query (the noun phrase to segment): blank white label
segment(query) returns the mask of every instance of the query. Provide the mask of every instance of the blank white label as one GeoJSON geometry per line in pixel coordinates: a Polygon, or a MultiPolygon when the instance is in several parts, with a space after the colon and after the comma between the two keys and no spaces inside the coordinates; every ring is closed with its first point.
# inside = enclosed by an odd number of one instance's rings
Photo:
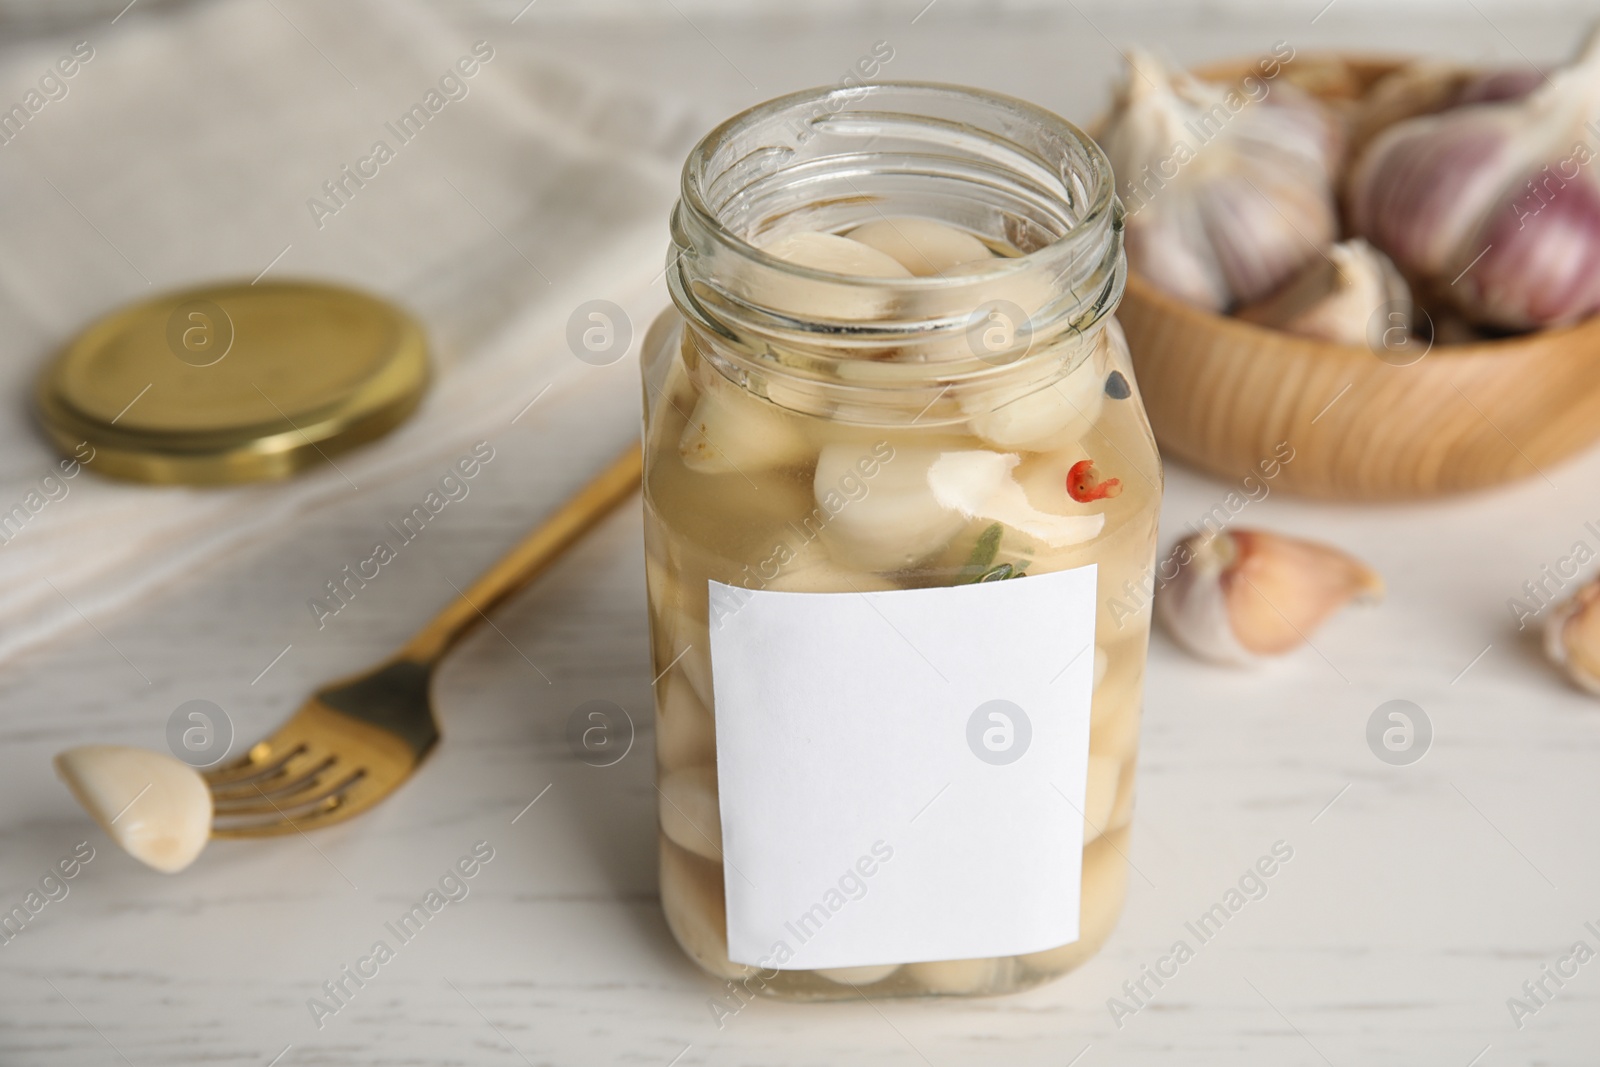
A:
{"type": "Polygon", "coordinates": [[[996,582],[876,593],[797,593],[712,587],[712,603],[740,603],[711,633],[729,953],[734,962],[767,968],[804,969],[1014,955],[1077,941],[1094,646],[1095,566],[996,582]]]}

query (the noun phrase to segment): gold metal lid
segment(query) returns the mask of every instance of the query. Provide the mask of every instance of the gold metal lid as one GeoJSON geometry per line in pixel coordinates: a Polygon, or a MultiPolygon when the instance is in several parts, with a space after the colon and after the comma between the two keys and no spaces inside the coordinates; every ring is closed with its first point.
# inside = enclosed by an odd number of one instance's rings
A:
{"type": "Polygon", "coordinates": [[[87,328],[44,370],[36,400],[44,427],[55,444],[71,456],[85,443],[94,448],[93,470],[143,482],[218,485],[281,478],[383,434],[402,422],[418,405],[429,379],[426,337],[418,323],[393,305],[367,294],[323,283],[283,281],[206,287],[172,293],[114,311],[87,328]]]}

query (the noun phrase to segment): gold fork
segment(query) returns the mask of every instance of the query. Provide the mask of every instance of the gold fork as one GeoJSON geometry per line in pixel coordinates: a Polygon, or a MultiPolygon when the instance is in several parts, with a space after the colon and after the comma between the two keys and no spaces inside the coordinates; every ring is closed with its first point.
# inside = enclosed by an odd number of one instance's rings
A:
{"type": "Polygon", "coordinates": [[[255,744],[241,759],[205,774],[214,802],[213,837],[242,838],[281,834],[339,823],[379,803],[406,780],[441,737],[430,694],[433,672],[452,645],[502,601],[539,575],[566,549],[640,485],[642,453],[636,444],[506,555],[487,570],[392,657],[366,673],[335,682],[319,690],[273,735],[255,744]]]}

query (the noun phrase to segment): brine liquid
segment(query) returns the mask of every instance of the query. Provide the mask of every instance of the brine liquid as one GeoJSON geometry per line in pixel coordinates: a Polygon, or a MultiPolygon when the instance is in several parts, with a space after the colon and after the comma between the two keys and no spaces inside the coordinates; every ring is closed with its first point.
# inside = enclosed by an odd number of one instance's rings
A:
{"type": "Polygon", "coordinates": [[[1054,411],[1047,400],[1032,415],[1065,427],[1034,448],[1000,447],[982,412],[967,423],[878,427],[841,424],[791,411],[737,388],[700,357],[693,337],[676,334],[645,355],[647,386],[646,547],[657,706],[656,728],[661,832],[661,896],[668,923],[684,950],[707,971],[758,993],[804,998],[1004,993],[1056,977],[1092,956],[1110,933],[1123,904],[1160,483],[1160,466],[1119,333],[1103,330],[1054,411]],[[1023,956],[811,971],[759,971],[727,959],[709,631],[711,618],[732,607],[708,600],[708,580],[755,589],[821,592],[873,592],[1042,573],[1094,563],[1099,568],[1080,940],[1023,956]],[[1054,516],[1105,515],[1098,536],[1062,547],[991,519],[963,519],[918,496],[918,464],[931,454],[982,449],[1019,457],[1010,473],[1034,509],[1054,516]],[[1069,471],[1088,458],[1098,480],[1117,479],[1117,494],[1081,503],[1066,490],[1069,471]]]}

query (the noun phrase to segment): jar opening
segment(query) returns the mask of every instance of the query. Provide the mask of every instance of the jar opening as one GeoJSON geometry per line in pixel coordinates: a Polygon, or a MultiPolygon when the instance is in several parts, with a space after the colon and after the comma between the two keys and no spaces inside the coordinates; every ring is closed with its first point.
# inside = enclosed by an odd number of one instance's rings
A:
{"type": "Polygon", "coordinates": [[[674,301],[692,325],[712,341],[713,359],[725,375],[789,375],[818,382],[848,378],[856,388],[906,389],[1007,376],[1044,382],[1070,368],[1046,365],[1072,356],[1058,343],[1088,336],[1113,312],[1122,292],[1121,215],[1107,158],[1087,135],[1060,117],[1020,100],[963,87],[922,83],[878,83],[860,87],[808,90],[764,103],[729,119],[701,140],[685,163],[668,270],[674,301]],[[992,259],[927,277],[883,278],[838,274],[799,265],[764,251],[774,240],[802,230],[839,233],[872,221],[908,217],[935,220],[972,234],[998,255],[992,259]],[[998,349],[985,331],[994,313],[1015,321],[998,349]]]}

